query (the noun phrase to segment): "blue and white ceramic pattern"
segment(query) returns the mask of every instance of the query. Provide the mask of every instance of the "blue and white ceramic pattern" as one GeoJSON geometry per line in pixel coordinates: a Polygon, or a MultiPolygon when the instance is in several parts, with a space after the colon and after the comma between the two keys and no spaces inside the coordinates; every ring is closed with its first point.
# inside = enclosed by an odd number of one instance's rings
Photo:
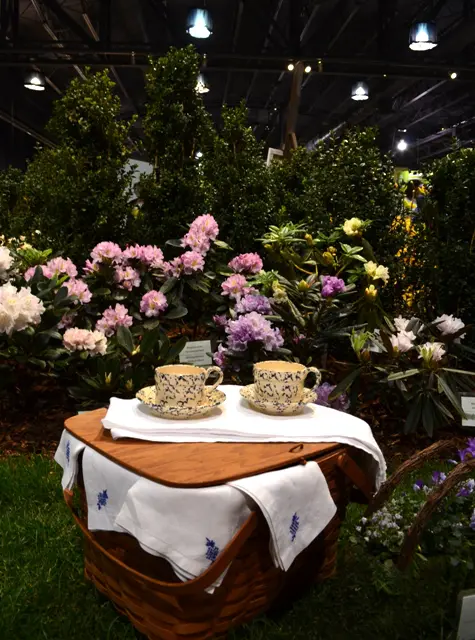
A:
{"type": "Polygon", "coordinates": [[[247,400],[252,408],[258,411],[269,415],[286,416],[296,415],[302,411],[306,405],[315,401],[316,397],[315,393],[310,389],[304,389],[302,399],[298,402],[291,403],[285,402],[281,402],[269,400],[261,400],[256,393],[256,384],[251,384],[241,389],[240,393],[243,398],[247,400]]]}
{"type": "Polygon", "coordinates": [[[174,407],[178,409],[190,409],[195,408],[203,401],[205,394],[216,389],[223,382],[223,373],[219,367],[213,366],[206,369],[201,367],[190,365],[168,365],[156,368],[155,373],[156,390],[155,403],[161,406],[174,407]],[[214,384],[208,387],[205,386],[207,379],[213,374],[217,374],[218,378],[214,384]]]}
{"type": "Polygon", "coordinates": [[[222,404],[226,400],[226,395],[221,391],[206,387],[205,388],[204,396],[198,405],[190,407],[171,406],[156,403],[156,390],[155,386],[149,386],[137,392],[136,397],[145,405],[157,416],[163,418],[180,420],[181,419],[187,419],[204,416],[214,408],[222,404]]]}
{"type": "Polygon", "coordinates": [[[265,361],[254,364],[255,395],[257,399],[267,402],[274,402],[282,404],[299,403],[303,398],[305,389],[304,384],[309,373],[313,373],[316,378],[315,384],[318,386],[321,380],[321,375],[318,369],[314,367],[306,367],[302,364],[283,361],[265,361]]]}

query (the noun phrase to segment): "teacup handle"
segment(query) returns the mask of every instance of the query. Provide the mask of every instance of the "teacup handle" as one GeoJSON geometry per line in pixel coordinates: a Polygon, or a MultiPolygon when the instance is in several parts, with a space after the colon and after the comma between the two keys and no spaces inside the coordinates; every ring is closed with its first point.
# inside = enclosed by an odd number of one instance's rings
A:
{"type": "Polygon", "coordinates": [[[308,367],[307,378],[310,373],[316,374],[315,375],[316,380],[315,382],[315,386],[319,386],[321,382],[322,377],[321,373],[318,368],[314,367],[308,367]]]}
{"type": "Polygon", "coordinates": [[[205,381],[205,385],[211,374],[216,373],[218,374],[218,378],[216,382],[212,385],[208,386],[208,385],[205,387],[211,391],[215,390],[221,383],[222,383],[224,375],[222,370],[217,366],[212,366],[207,369],[207,375],[205,381]]]}

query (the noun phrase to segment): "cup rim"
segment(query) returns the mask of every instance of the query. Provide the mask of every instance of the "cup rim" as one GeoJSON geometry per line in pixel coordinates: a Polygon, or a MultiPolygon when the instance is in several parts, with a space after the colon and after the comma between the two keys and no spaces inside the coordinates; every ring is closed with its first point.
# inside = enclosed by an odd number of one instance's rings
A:
{"type": "Polygon", "coordinates": [[[181,376],[186,375],[184,376],[200,375],[207,372],[204,368],[194,365],[177,364],[173,365],[166,365],[159,367],[155,368],[155,373],[158,374],[172,375],[181,376]]]}
{"type": "Polygon", "coordinates": [[[279,360],[271,360],[269,361],[262,361],[254,364],[254,369],[260,371],[264,371],[291,372],[302,372],[308,368],[300,363],[290,362],[279,360]]]}

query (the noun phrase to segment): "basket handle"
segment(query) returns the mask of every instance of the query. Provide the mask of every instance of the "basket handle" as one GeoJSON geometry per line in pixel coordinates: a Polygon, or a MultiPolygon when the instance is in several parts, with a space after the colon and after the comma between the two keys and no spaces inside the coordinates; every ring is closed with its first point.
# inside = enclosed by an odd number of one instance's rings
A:
{"type": "Polygon", "coordinates": [[[240,550],[256,528],[258,520],[257,515],[253,512],[222,551],[210,567],[199,576],[187,582],[171,583],[160,581],[143,574],[128,566],[104,548],[91,534],[80,517],[73,503],[73,491],[64,490],[63,495],[66,503],[72,513],[74,519],[88,542],[124,571],[133,575],[138,579],[162,591],[177,595],[190,594],[205,590],[214,583],[236,557],[240,550]]]}
{"type": "Polygon", "coordinates": [[[402,464],[382,486],[373,498],[364,515],[368,517],[381,508],[383,504],[387,501],[404,476],[410,472],[420,467],[428,460],[442,453],[455,447],[455,441],[452,440],[438,441],[422,451],[415,454],[402,464]]]}
{"type": "Polygon", "coordinates": [[[397,565],[400,570],[405,570],[412,560],[413,556],[421,535],[425,527],[434,511],[444,498],[458,485],[462,478],[468,475],[475,470],[475,458],[474,458],[454,468],[447,476],[444,482],[440,484],[436,490],[431,493],[423,506],[418,513],[411,527],[406,534],[401,549],[397,565]]]}

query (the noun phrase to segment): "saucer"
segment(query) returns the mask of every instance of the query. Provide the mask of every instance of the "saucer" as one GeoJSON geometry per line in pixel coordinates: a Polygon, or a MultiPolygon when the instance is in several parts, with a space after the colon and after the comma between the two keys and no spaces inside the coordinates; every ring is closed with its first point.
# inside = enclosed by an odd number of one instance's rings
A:
{"type": "Polygon", "coordinates": [[[205,388],[205,396],[201,402],[195,407],[183,407],[175,406],[173,407],[164,405],[156,404],[156,390],[155,386],[150,386],[144,388],[137,392],[136,397],[154,413],[158,417],[177,420],[182,419],[188,419],[206,415],[210,411],[224,402],[226,398],[225,392],[217,390],[207,391],[205,388]]]}
{"type": "Polygon", "coordinates": [[[301,412],[307,404],[314,402],[316,398],[315,393],[310,389],[304,389],[303,397],[299,402],[289,403],[280,403],[269,400],[268,401],[262,400],[256,397],[255,389],[255,385],[251,384],[241,388],[240,392],[241,396],[247,400],[253,409],[271,415],[286,416],[295,415],[301,412]]]}

